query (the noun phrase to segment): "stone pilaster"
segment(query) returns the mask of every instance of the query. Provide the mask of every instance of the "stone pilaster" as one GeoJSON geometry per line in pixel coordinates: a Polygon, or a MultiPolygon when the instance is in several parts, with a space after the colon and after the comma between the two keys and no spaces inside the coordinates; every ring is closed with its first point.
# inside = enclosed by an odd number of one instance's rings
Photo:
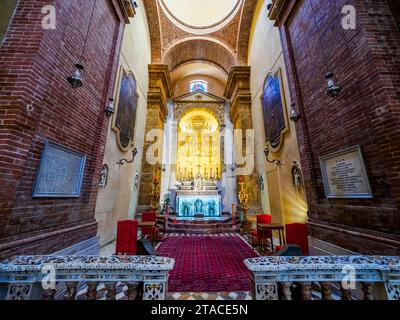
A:
{"type": "Polygon", "coordinates": [[[171,81],[168,66],[164,65],[153,64],[149,66],[149,87],[147,99],[147,110],[144,147],[142,162],[141,179],[139,193],[138,210],[143,211],[149,209],[151,205],[153,186],[153,181],[155,177],[161,182],[161,170],[160,170],[162,155],[162,134],[155,139],[160,139],[160,142],[158,150],[155,154],[159,160],[156,164],[151,164],[148,160],[153,152],[150,147],[156,142],[154,141],[146,141],[146,137],[149,131],[155,129],[159,129],[163,131],[166,117],[167,115],[167,101],[172,97],[171,88],[171,81]]]}
{"type": "Polygon", "coordinates": [[[230,110],[230,114],[232,121],[234,130],[238,129],[242,129],[242,152],[247,153],[247,157],[252,159],[253,164],[246,163],[246,165],[252,165],[253,167],[251,173],[243,176],[245,184],[249,197],[248,208],[249,206],[249,214],[258,214],[262,212],[259,184],[259,178],[256,169],[254,146],[247,149],[247,145],[249,142],[246,138],[246,130],[253,129],[251,92],[250,89],[250,66],[233,66],[230,71],[224,95],[231,103],[230,110]]]}

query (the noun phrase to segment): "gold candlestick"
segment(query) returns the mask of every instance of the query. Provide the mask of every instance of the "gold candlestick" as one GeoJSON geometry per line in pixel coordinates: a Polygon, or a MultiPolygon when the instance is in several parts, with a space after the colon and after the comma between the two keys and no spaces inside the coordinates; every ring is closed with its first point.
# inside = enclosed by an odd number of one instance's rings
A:
{"type": "Polygon", "coordinates": [[[245,183],[243,178],[241,175],[239,178],[238,186],[239,184],[238,197],[241,207],[243,211],[243,219],[240,231],[243,234],[248,233],[250,232],[251,224],[249,220],[248,221],[247,213],[249,209],[247,205],[248,205],[249,196],[245,187],[245,183]]]}

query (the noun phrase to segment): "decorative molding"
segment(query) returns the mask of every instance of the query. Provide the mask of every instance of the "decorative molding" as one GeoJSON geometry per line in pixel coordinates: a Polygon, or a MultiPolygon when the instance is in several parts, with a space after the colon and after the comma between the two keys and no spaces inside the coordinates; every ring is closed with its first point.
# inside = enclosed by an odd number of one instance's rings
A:
{"type": "Polygon", "coordinates": [[[149,104],[150,103],[158,104],[160,106],[164,121],[167,114],[167,101],[171,98],[173,94],[172,87],[172,83],[168,66],[160,64],[151,64],[148,66],[149,78],[149,87],[147,99],[149,104]]]}
{"type": "Polygon", "coordinates": [[[118,2],[122,11],[125,21],[126,25],[130,23],[129,18],[133,18],[136,14],[136,11],[134,6],[132,2],[132,0],[118,0],[118,2]]]}
{"type": "Polygon", "coordinates": [[[236,95],[245,93],[246,95],[250,95],[250,101],[251,103],[250,84],[250,78],[251,66],[233,66],[230,70],[224,93],[224,97],[227,99],[234,100],[236,95]]]}

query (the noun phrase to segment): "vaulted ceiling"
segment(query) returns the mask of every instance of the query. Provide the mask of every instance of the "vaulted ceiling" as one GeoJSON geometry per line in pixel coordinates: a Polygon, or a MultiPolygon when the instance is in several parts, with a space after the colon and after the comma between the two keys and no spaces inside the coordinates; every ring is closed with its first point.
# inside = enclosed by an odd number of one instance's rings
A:
{"type": "Polygon", "coordinates": [[[188,73],[195,75],[197,69],[200,75],[204,70],[208,70],[210,76],[218,74],[219,81],[226,79],[232,65],[246,65],[250,33],[253,15],[257,0],[204,0],[200,1],[194,0],[144,0],[149,25],[152,50],[152,63],[159,63],[168,65],[173,79],[185,77],[188,73]]]}

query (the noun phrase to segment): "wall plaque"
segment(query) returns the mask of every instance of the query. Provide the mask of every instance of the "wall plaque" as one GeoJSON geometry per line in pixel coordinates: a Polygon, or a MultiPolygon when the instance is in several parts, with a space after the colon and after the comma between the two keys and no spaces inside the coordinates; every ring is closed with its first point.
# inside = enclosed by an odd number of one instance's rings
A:
{"type": "Polygon", "coordinates": [[[360,146],[356,146],[320,158],[320,162],[321,168],[325,191],[327,198],[373,198],[372,192],[366,170],[365,165],[360,146]]]}
{"type": "Polygon", "coordinates": [[[86,160],[86,156],[82,154],[69,149],[49,141],[46,141],[39,168],[32,196],[35,197],[79,197],[82,183],[84,169],[86,160]]]}

